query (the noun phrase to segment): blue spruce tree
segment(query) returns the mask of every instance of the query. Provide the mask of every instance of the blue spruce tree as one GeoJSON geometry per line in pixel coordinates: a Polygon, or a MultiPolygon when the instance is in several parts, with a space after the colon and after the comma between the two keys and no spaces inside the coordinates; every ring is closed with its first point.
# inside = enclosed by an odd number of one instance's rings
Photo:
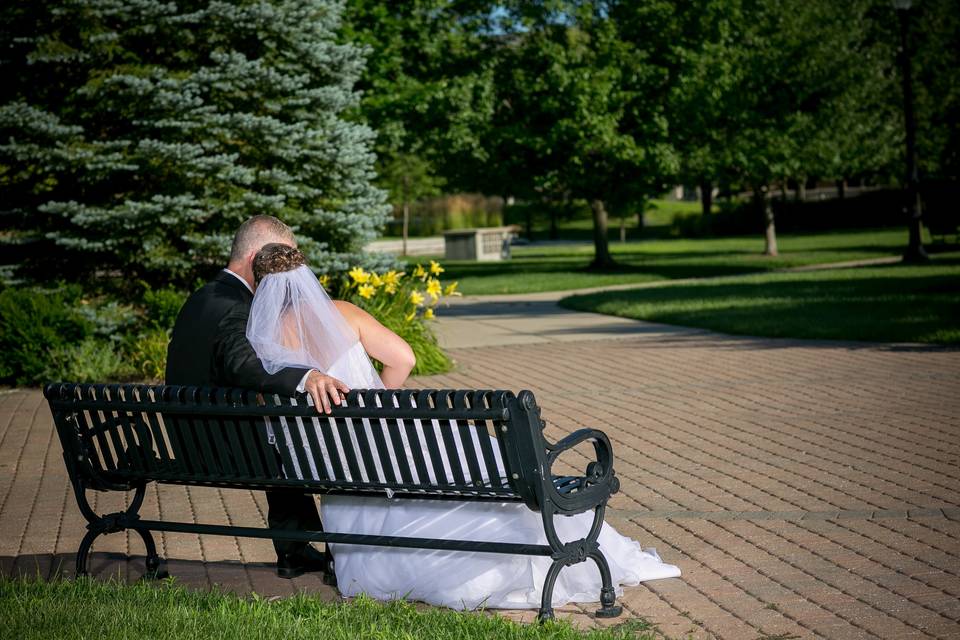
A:
{"type": "Polygon", "coordinates": [[[56,0],[42,3],[6,3],[0,11],[0,79],[8,96],[0,107],[0,173],[2,238],[31,241],[30,260],[20,266],[32,277],[80,277],[111,272],[155,282],[189,282],[226,258],[233,231],[247,216],[273,214],[293,226],[317,269],[337,271],[358,260],[361,246],[374,237],[389,211],[382,191],[373,186],[373,131],[344,116],[359,103],[354,84],[364,68],[363,49],[337,40],[343,3],[332,0],[193,1],[119,0],[56,0]]]}

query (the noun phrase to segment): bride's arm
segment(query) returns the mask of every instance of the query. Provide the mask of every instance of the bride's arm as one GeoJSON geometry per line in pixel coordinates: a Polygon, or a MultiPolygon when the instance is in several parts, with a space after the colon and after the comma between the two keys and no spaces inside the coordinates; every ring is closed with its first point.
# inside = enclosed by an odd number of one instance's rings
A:
{"type": "Polygon", "coordinates": [[[362,346],[369,355],[383,363],[381,378],[386,388],[400,388],[406,380],[416,361],[412,349],[402,338],[386,327],[370,314],[351,303],[334,299],[334,304],[348,322],[358,333],[362,346]]]}

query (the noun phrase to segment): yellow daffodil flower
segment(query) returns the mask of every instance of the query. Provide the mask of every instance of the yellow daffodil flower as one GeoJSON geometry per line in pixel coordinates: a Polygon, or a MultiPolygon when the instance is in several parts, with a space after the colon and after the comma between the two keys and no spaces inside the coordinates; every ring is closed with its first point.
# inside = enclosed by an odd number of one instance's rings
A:
{"type": "Polygon", "coordinates": [[[433,308],[428,308],[424,310],[423,318],[426,319],[432,319],[435,317],[433,308]]]}
{"type": "Polygon", "coordinates": [[[350,270],[349,274],[355,283],[360,284],[365,284],[370,278],[370,274],[360,267],[358,266],[350,270]]]}
{"type": "Polygon", "coordinates": [[[460,292],[456,291],[458,284],[457,280],[447,286],[444,290],[444,296],[463,296],[460,292]]]}
{"type": "Polygon", "coordinates": [[[398,285],[400,280],[405,274],[402,272],[398,272],[394,270],[390,270],[382,276],[383,282],[388,285],[398,285]]]}
{"type": "Polygon", "coordinates": [[[405,320],[406,322],[410,322],[415,318],[416,314],[416,310],[414,309],[411,313],[405,316],[405,320]]]}
{"type": "Polygon", "coordinates": [[[439,280],[431,278],[428,282],[426,289],[427,293],[430,295],[435,303],[442,293],[442,288],[440,284],[439,280]]]}
{"type": "Polygon", "coordinates": [[[330,280],[330,279],[329,275],[325,274],[318,278],[319,282],[324,289],[325,289],[329,286],[330,280]]]}
{"type": "Polygon", "coordinates": [[[424,280],[427,276],[428,272],[419,264],[417,264],[414,270],[413,275],[414,277],[418,277],[424,280]]]}
{"type": "Polygon", "coordinates": [[[417,289],[411,292],[409,299],[410,303],[418,307],[423,305],[424,300],[424,296],[417,289]]]}
{"type": "Polygon", "coordinates": [[[379,288],[383,285],[383,281],[380,275],[371,272],[370,277],[370,282],[375,288],[379,288]]]}
{"type": "Polygon", "coordinates": [[[375,291],[375,287],[369,284],[361,284],[358,289],[358,294],[362,297],[366,299],[370,298],[374,295],[375,291]]]}
{"type": "Polygon", "coordinates": [[[389,283],[385,285],[384,290],[389,294],[395,294],[397,290],[397,286],[398,285],[389,283]]]}
{"type": "Polygon", "coordinates": [[[440,264],[433,260],[431,260],[430,263],[429,270],[432,275],[438,275],[446,271],[440,265],[440,264]]]}

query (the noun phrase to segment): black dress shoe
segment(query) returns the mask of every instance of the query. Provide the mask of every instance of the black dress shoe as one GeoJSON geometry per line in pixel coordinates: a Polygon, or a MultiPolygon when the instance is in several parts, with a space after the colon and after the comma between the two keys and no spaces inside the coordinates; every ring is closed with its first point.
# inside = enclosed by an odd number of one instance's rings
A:
{"type": "Polygon", "coordinates": [[[277,563],[277,572],[279,577],[290,579],[297,577],[307,572],[322,572],[324,584],[336,586],[333,558],[329,551],[321,552],[308,545],[303,550],[279,557],[277,563]]]}

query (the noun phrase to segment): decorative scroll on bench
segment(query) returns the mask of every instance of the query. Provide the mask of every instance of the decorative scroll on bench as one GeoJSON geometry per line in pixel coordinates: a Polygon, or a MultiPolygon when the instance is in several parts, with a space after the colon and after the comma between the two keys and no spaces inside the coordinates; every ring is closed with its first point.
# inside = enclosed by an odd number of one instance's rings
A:
{"type": "Polygon", "coordinates": [[[592,558],[601,572],[600,616],[619,616],[608,564],[597,543],[608,497],[619,489],[609,440],[601,430],[582,429],[553,444],[546,441],[542,431],[544,424],[532,393],[482,390],[354,390],[331,415],[320,415],[301,398],[264,397],[254,392],[236,389],[163,386],[49,384],[44,388],[64,451],[65,462],[81,512],[90,524],[77,552],[77,575],[86,574],[89,547],[100,534],[136,530],[145,543],[148,577],[167,575],[150,531],[163,531],[321,542],[548,556],[553,559],[544,583],[539,618],[552,618],[552,592],[561,568],[592,558]],[[305,492],[465,500],[517,501],[540,513],[548,545],[349,534],[332,531],[296,531],[141,519],[138,514],[149,482],[242,489],[296,488],[305,492]],[[597,459],[589,463],[583,475],[554,475],[551,468],[561,453],[589,440],[597,459]],[[554,528],[553,516],[579,513],[593,510],[593,525],[584,539],[563,543],[554,528]],[[136,492],[126,511],[97,516],[86,499],[86,490],[136,492]]]}

